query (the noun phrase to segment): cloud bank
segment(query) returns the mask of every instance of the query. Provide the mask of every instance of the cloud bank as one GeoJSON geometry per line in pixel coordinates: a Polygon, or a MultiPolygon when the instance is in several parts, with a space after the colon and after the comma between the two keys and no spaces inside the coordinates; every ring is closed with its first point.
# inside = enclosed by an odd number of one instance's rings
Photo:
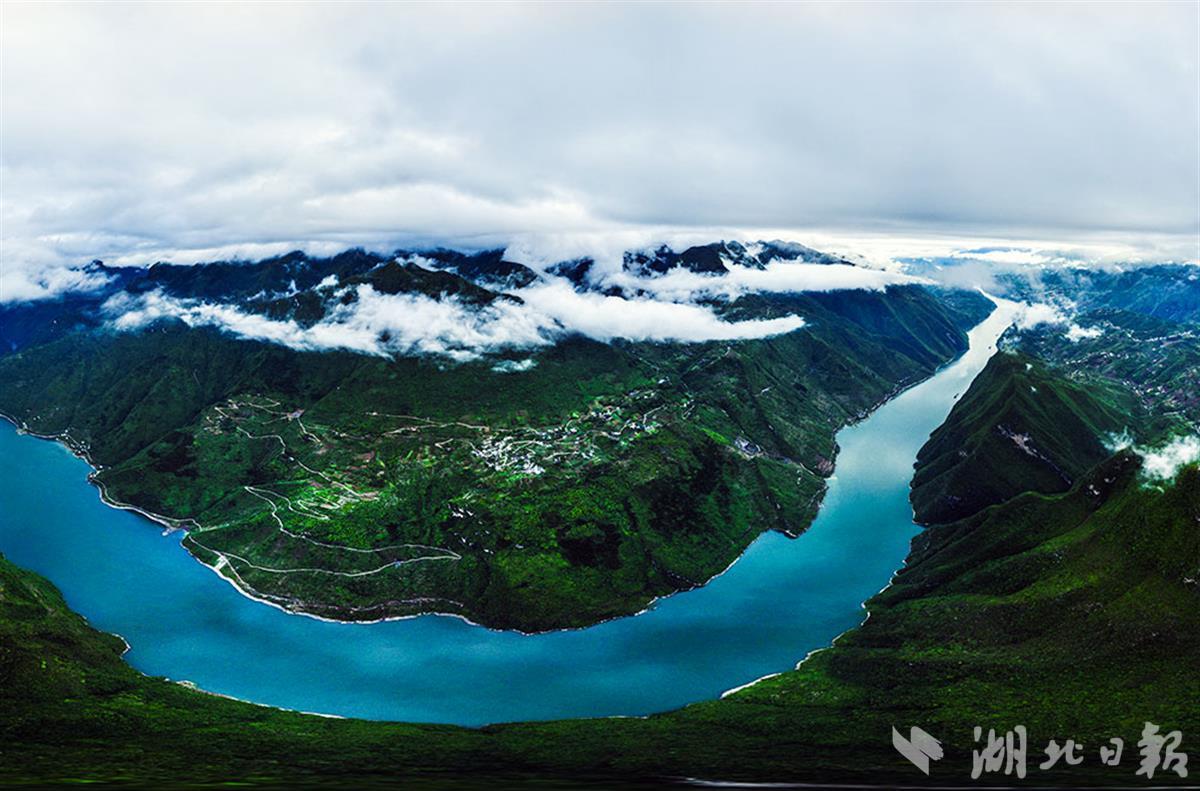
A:
{"type": "MultiPolygon", "coordinates": [[[[435,355],[458,361],[472,360],[488,353],[544,347],[568,335],[582,335],[605,343],[615,340],[692,342],[762,338],[794,331],[806,324],[800,316],[729,322],[703,306],[643,298],[633,299],[577,292],[564,282],[553,282],[521,289],[522,304],[502,299],[480,308],[450,297],[435,299],[422,295],[380,293],[368,285],[354,287],[355,301],[337,305],[327,317],[307,328],[292,320],[276,320],[228,305],[172,297],[157,291],[133,296],[122,292],[107,301],[103,309],[110,317],[110,326],[119,331],[135,330],[162,319],[175,319],[193,327],[213,327],[245,339],[277,343],[300,351],[344,350],[377,355],[435,355]]],[[[525,370],[517,365],[501,364],[501,372],[525,370]]]]}
{"type": "Polygon", "coordinates": [[[1139,448],[1138,452],[1143,456],[1143,472],[1149,479],[1161,481],[1173,479],[1184,465],[1200,462],[1200,436],[1180,436],[1158,449],[1149,449],[1139,448]]]}
{"type": "Polygon", "coordinates": [[[94,291],[104,287],[109,281],[109,277],[100,273],[86,271],[80,268],[52,266],[40,269],[5,268],[0,274],[0,305],[9,302],[23,302],[41,300],[68,294],[94,291]]]}
{"type": "MultiPolygon", "coordinates": [[[[574,334],[600,341],[689,342],[750,340],[788,333],[806,326],[803,316],[794,315],[730,321],[722,316],[723,309],[747,294],[817,292],[840,290],[884,290],[891,286],[930,282],[901,272],[843,263],[809,263],[839,260],[798,244],[777,242],[730,243],[689,252],[695,259],[662,250],[634,251],[589,262],[584,274],[563,275],[546,257],[533,254],[531,262],[542,270],[540,275],[524,270],[529,280],[505,281],[509,290],[486,303],[417,289],[396,293],[382,293],[370,284],[330,274],[312,287],[305,300],[315,297],[323,308],[316,324],[269,316],[254,307],[270,303],[275,309],[300,293],[293,269],[290,286],[271,293],[264,291],[232,303],[130,286],[108,298],[100,308],[109,326],[119,331],[136,330],[163,319],[174,319],[194,327],[214,327],[242,338],[275,343],[306,351],[339,349],[377,355],[436,355],[460,361],[509,350],[535,349],[574,334]],[[702,261],[706,270],[692,271],[684,261],[702,261]],[[662,272],[644,265],[649,261],[672,267],[662,272]]],[[[414,253],[380,261],[369,272],[385,270],[384,281],[400,272],[455,271],[458,259],[414,253]]],[[[517,362],[502,361],[493,368],[500,373],[524,370],[517,362]]],[[[487,284],[487,273],[473,274],[487,284]]]]}
{"type": "Polygon", "coordinates": [[[703,297],[733,299],[749,293],[821,292],[841,290],[866,290],[881,291],[890,285],[928,283],[932,281],[896,272],[878,270],[845,264],[813,264],[775,260],[761,269],[733,265],[728,273],[718,276],[699,274],[683,268],[674,269],[658,277],[637,277],[624,272],[602,276],[599,283],[615,285],[625,289],[647,291],[657,297],[684,303],[703,297]]]}
{"type": "Polygon", "coordinates": [[[1133,436],[1126,430],[1118,434],[1111,434],[1105,438],[1104,444],[1112,453],[1129,448],[1142,457],[1143,462],[1141,472],[1142,476],[1150,481],[1161,482],[1173,480],[1183,466],[1200,462],[1200,436],[1194,435],[1177,436],[1160,447],[1154,448],[1136,445],[1133,436]]]}
{"type": "Polygon", "coordinates": [[[1070,305],[1065,308],[1051,303],[1020,303],[1014,318],[1014,325],[1021,330],[1031,329],[1044,325],[1062,327],[1067,340],[1073,343],[1102,336],[1104,331],[1100,326],[1083,327],[1074,321],[1074,306],[1070,305]]]}

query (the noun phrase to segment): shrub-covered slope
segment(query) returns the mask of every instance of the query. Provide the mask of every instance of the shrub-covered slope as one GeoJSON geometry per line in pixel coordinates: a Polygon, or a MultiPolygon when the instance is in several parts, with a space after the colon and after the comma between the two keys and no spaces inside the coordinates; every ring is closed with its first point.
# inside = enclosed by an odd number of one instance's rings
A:
{"type": "Polygon", "coordinates": [[[990,505],[1000,503],[1024,491],[1053,493],[1067,490],[1082,473],[1110,454],[1102,442],[1106,435],[1122,431],[1127,424],[1133,400],[1112,389],[1101,391],[1080,387],[1037,360],[1014,352],[996,354],[921,450],[911,496],[918,521],[926,523],[942,523],[969,516],[990,505]]]}
{"type": "MultiPolygon", "coordinates": [[[[5,781],[120,780],[142,785],[209,783],[366,785],[421,781],[429,785],[498,787],[533,781],[547,786],[657,784],[683,778],[753,782],[969,785],[974,726],[1003,732],[1020,724],[1028,730],[1027,778],[988,774],[979,783],[1062,787],[1137,784],[1137,743],[1146,721],[1184,733],[1183,750],[1195,753],[1194,734],[1200,733],[1200,680],[1194,661],[1200,649],[1200,468],[1184,467],[1172,481],[1147,482],[1136,455],[1127,451],[1100,460],[1061,494],[1025,492],[962,519],[922,532],[893,584],[868,602],[869,620],[792,671],[760,682],[730,696],[652,717],[503,725],[478,730],[324,719],[241,704],[140,676],[120,660],[121,642],[96,632],[68,610],[51,585],[0,560],[0,777],[5,781]],[[892,750],[890,730],[919,726],[941,739],[946,752],[927,778],[892,750]],[[1049,740],[1080,743],[1083,764],[1039,770],[1049,740]],[[1125,740],[1124,760],[1115,767],[1101,765],[1097,749],[1115,736],[1125,740]]],[[[1014,374],[1061,386],[1060,375],[1014,357],[1014,374]]],[[[989,381],[979,377],[962,400],[981,403],[989,381]]],[[[1189,781],[1160,769],[1154,784],[1184,784],[1189,781]]],[[[1015,461],[1034,470],[1040,460],[1022,452],[1015,461]]]]}
{"type": "MultiPolygon", "coordinates": [[[[476,730],[324,719],[238,703],[139,675],[120,660],[121,641],[93,631],[66,607],[51,585],[0,560],[0,781],[122,780],[142,785],[242,782],[252,785],[320,782],[357,787],[421,779],[431,785],[477,783],[490,787],[534,779],[545,785],[659,783],[684,777],[763,782],[968,783],[974,727],[1029,730],[1027,785],[1135,785],[1136,744],[1145,720],[1183,732],[1186,751],[1200,728],[1200,678],[1194,667],[1200,636],[1200,469],[1186,468],[1172,485],[1144,487],[1135,456],[1120,455],[1100,465],[1064,495],[1027,494],[961,522],[932,528],[920,537],[894,585],[868,602],[870,620],[791,672],[761,682],[729,697],[642,719],[611,719],[505,725],[476,730]],[[917,724],[943,741],[946,755],[927,779],[892,750],[889,730],[917,724]],[[1037,770],[1051,738],[1083,744],[1084,764],[1037,770]],[[1101,766],[1096,749],[1113,737],[1125,739],[1125,759],[1120,767],[1101,766]]],[[[1160,770],[1155,783],[1187,782],[1160,770]]],[[[1016,778],[988,775],[1008,785],[1016,778]]]]}
{"type": "MultiPolygon", "coordinates": [[[[921,286],[897,286],[886,290],[748,297],[725,306],[732,319],[801,314],[808,324],[799,331],[760,340],[696,343],[602,343],[575,336],[522,355],[495,353],[457,364],[442,358],[300,351],[166,319],[132,332],[84,324],[0,358],[0,410],[42,434],[64,435],[102,468],[96,479],[111,499],[132,504],[189,529],[186,548],[248,592],[290,609],[345,619],[369,619],[431,611],[461,614],[489,625],[534,630],[581,625],[639,610],[655,596],[700,584],[725,567],[764,529],[797,534],[811,521],[833,464],[835,431],[964,350],[964,331],[991,304],[979,297],[959,298],[951,305],[921,286]]],[[[162,265],[116,278],[119,299],[151,289],[186,300],[237,299],[239,308],[308,327],[357,292],[328,283],[368,284],[379,293],[413,294],[472,307],[521,299],[490,288],[522,272],[496,255],[431,253],[450,270],[353,251],[327,260],[291,255],[254,264],[162,265]]]]}

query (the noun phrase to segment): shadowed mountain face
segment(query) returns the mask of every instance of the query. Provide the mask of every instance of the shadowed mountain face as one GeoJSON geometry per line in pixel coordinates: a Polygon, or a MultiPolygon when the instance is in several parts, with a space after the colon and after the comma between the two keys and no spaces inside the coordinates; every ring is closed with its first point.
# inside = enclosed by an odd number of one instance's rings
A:
{"type": "MultiPolygon", "coordinates": [[[[401,351],[369,354],[323,349],[346,333],[365,332],[370,349],[388,349],[388,330],[374,331],[361,317],[386,310],[488,335],[488,322],[505,320],[549,277],[491,252],[468,254],[442,250],[386,257],[356,250],[321,260],[295,253],[250,264],[156,265],[145,270],[111,270],[108,288],[90,297],[56,303],[59,314],[41,304],[5,307],[5,331],[15,351],[0,359],[0,410],[41,433],[66,436],[104,468],[97,478],[108,495],[190,528],[186,549],[250,593],[292,609],[351,621],[432,611],[458,613],[491,625],[533,630],[580,625],[642,609],[652,597],[701,584],[725,567],[764,529],[799,534],[813,518],[835,459],[834,432],[903,387],[923,378],[965,349],[965,331],[991,310],[984,298],[898,284],[883,289],[757,295],[707,300],[718,327],[801,316],[802,329],[747,340],[687,342],[599,342],[565,330],[538,338],[536,347],[454,347],[459,359],[401,351]],[[278,573],[290,568],[321,569],[321,574],[278,573]]],[[[653,255],[652,278],[676,266],[717,278],[716,267],[846,263],[797,245],[729,243],[653,255]]],[[[646,303],[637,298],[604,303],[603,312],[646,303]]]]}

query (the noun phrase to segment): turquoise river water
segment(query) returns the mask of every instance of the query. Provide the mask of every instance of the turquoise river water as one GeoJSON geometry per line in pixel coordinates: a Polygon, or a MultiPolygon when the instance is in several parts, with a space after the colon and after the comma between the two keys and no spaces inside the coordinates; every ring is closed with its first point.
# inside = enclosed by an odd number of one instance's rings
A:
{"type": "Polygon", "coordinates": [[[372,624],[339,624],[286,613],[246,598],[179,547],[180,534],[164,535],[161,527],[134,513],[106,507],[86,480],[90,467],[59,444],[20,434],[4,420],[0,424],[0,549],[12,562],[45,575],[61,589],[69,605],[97,628],[122,635],[131,646],[126,661],[145,673],[193,683],[202,689],[273,706],[344,716],[475,725],[503,721],[651,713],[712,697],[771,673],[789,670],[808,653],[863,621],[862,602],[887,584],[917,532],[907,494],[917,451],[989,358],[1011,315],[1004,306],[971,332],[970,351],[926,381],[911,388],[837,436],[841,449],[819,517],[797,540],[768,532],[755,541],[733,566],[703,587],[659,600],[646,612],[583,629],[532,635],[486,629],[452,617],[434,615],[372,624]]]}

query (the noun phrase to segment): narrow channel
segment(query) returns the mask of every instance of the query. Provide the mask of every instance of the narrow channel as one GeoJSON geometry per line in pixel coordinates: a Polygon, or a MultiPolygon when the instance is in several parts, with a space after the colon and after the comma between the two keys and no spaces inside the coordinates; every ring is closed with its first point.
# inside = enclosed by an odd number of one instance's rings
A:
{"type": "Polygon", "coordinates": [[[582,629],[529,636],[486,629],[452,617],[430,616],[373,624],[340,624],[292,615],[247,599],[190,556],[158,526],[137,515],[104,506],[86,479],[89,467],[61,445],[20,434],[5,421],[0,426],[0,549],[12,562],[45,575],[61,589],[69,605],[100,629],[122,635],[132,647],[125,659],[142,672],[190,682],[204,690],[283,708],[362,718],[477,725],[506,721],[652,713],[713,697],[765,675],[791,669],[798,660],[863,620],[862,602],[888,583],[917,532],[907,495],[916,453],[995,350],[996,340],[1011,321],[1011,304],[1004,304],[970,333],[970,348],[962,357],[837,435],[841,449],[820,514],[808,531],[792,540],[772,532],[759,537],[730,569],[704,587],[659,600],[647,612],[582,629]]]}

